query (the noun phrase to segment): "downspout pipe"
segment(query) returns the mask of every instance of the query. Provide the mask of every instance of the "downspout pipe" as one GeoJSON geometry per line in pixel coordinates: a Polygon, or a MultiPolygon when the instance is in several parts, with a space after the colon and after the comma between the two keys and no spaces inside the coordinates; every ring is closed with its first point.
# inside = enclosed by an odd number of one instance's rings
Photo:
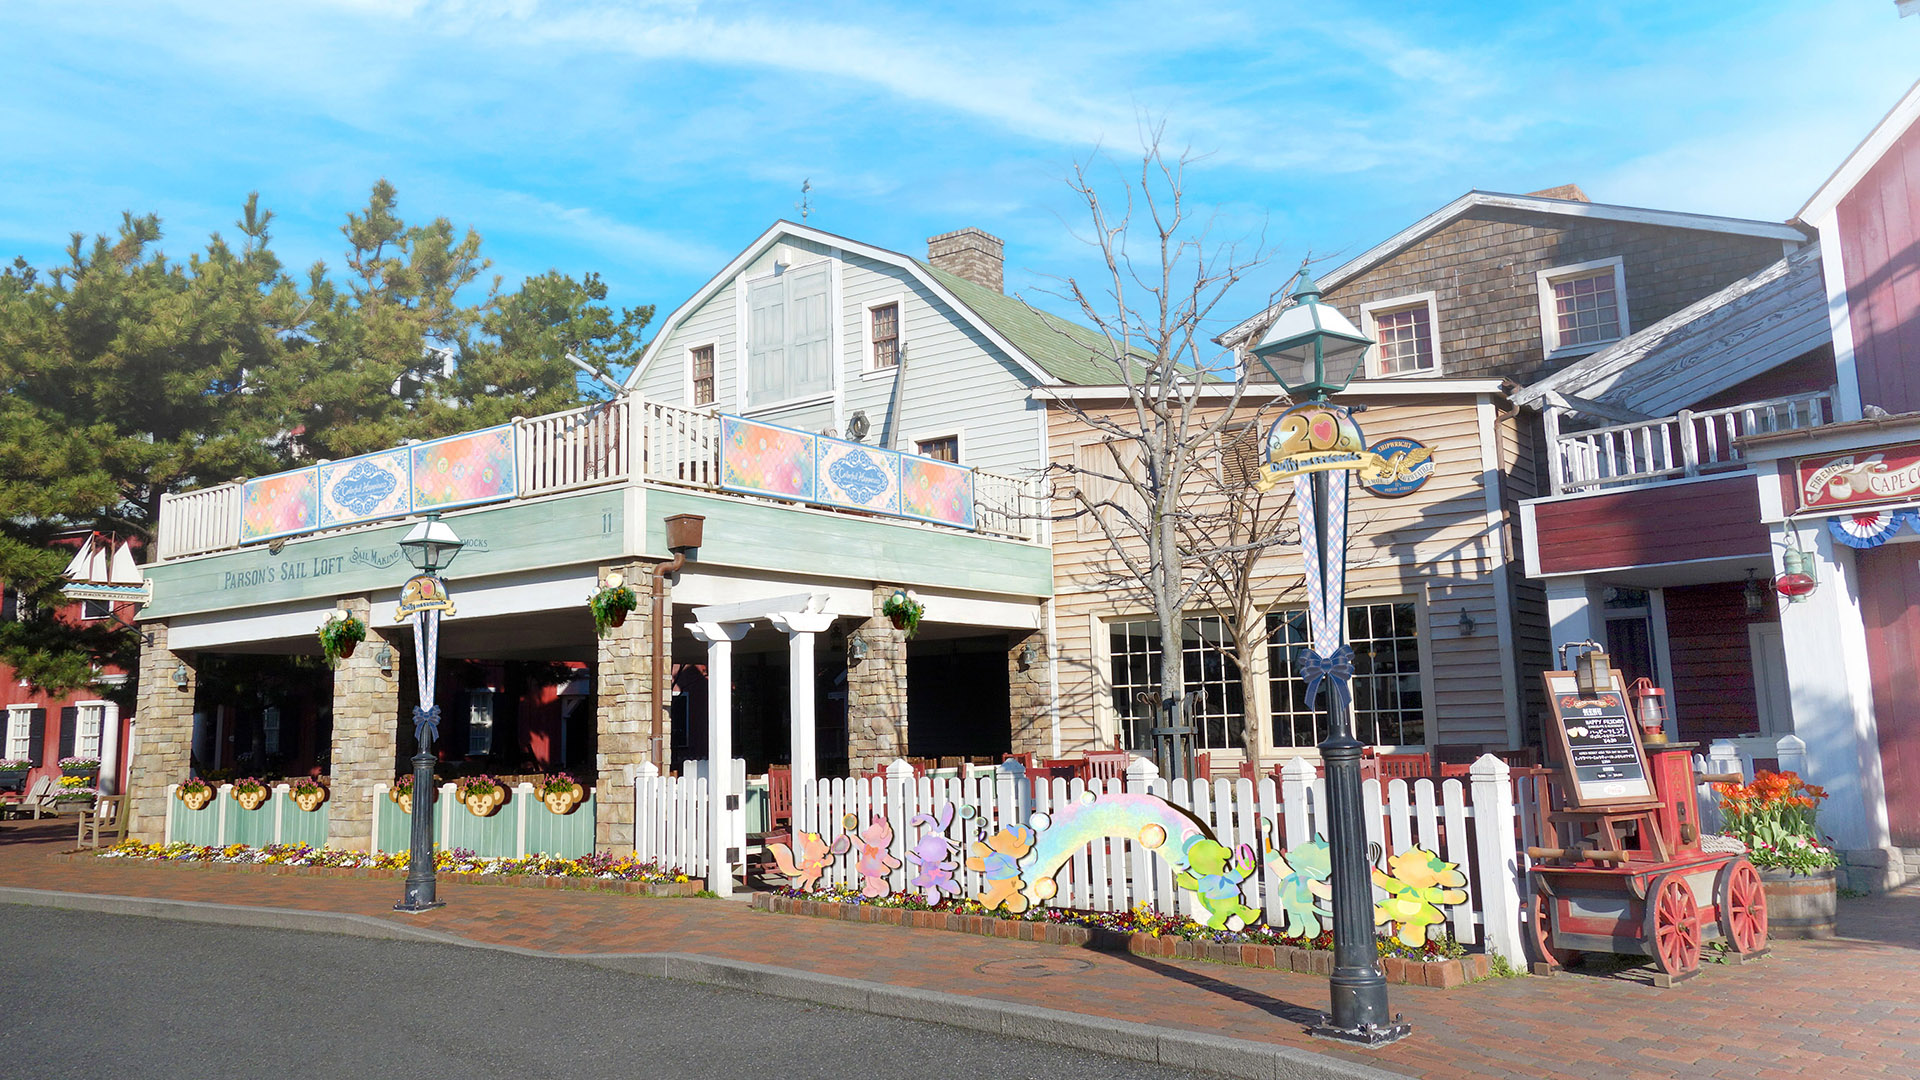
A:
{"type": "Polygon", "coordinates": [[[666,586],[667,579],[681,571],[697,551],[703,536],[704,516],[684,514],[665,518],[667,542],[672,558],[655,566],[651,576],[651,597],[653,621],[651,656],[651,685],[653,692],[653,719],[652,760],[663,776],[669,772],[671,763],[668,754],[670,709],[672,693],[669,670],[671,622],[666,586]]]}

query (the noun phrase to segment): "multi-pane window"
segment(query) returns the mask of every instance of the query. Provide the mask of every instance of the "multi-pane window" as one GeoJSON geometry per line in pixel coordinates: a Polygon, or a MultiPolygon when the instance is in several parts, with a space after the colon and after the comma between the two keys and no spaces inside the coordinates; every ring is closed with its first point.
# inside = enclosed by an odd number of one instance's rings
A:
{"type": "MultiPolygon", "coordinates": [[[[1347,642],[1354,650],[1353,702],[1357,738],[1370,745],[1420,745],[1426,743],[1416,615],[1412,601],[1349,605],[1347,609],[1347,642]]],[[[1315,708],[1308,708],[1304,678],[1294,672],[1297,659],[1308,647],[1310,636],[1306,612],[1298,611],[1268,616],[1273,744],[1279,748],[1311,748],[1327,737],[1324,688],[1315,708]]]]}
{"type": "Polygon", "coordinates": [[[102,739],[105,723],[105,704],[85,704],[77,706],[77,722],[74,744],[74,754],[79,757],[97,760],[101,759],[102,739]]]}
{"type": "Polygon", "coordinates": [[[275,705],[263,709],[262,722],[263,749],[266,754],[277,755],[282,753],[282,710],[275,705]]]}
{"type": "Polygon", "coordinates": [[[896,367],[899,359],[899,317],[900,309],[898,303],[889,303],[870,308],[872,353],[872,367],[877,370],[896,367]]]}
{"type": "Polygon", "coordinates": [[[918,441],[916,445],[918,455],[949,462],[959,462],[959,436],[946,436],[938,438],[918,441]]]}
{"type": "Polygon", "coordinates": [[[703,345],[691,350],[689,358],[692,387],[692,405],[697,406],[712,404],[715,400],[714,355],[714,345],[703,345]]]}
{"type": "Polygon", "coordinates": [[[1556,348],[1613,341],[1622,335],[1615,270],[1610,266],[1594,272],[1555,278],[1550,281],[1553,298],[1556,348]]]}
{"type": "Polygon", "coordinates": [[[469,728],[467,754],[472,755],[482,755],[490,753],[493,740],[495,696],[493,689],[476,689],[470,691],[469,728]]]}
{"type": "Polygon", "coordinates": [[[32,707],[16,707],[8,709],[4,757],[14,760],[29,760],[33,757],[31,739],[32,707]]]}
{"type": "MultiPolygon", "coordinates": [[[[1231,643],[1224,620],[1216,616],[1187,619],[1182,649],[1186,693],[1198,695],[1198,707],[1190,716],[1196,750],[1208,750],[1244,747],[1244,704],[1240,669],[1222,646],[1231,643]]],[[[1153,752],[1156,703],[1159,693],[1161,665],[1159,624],[1154,619],[1111,622],[1108,627],[1113,706],[1128,747],[1138,752],[1153,752]]]]}
{"type": "Polygon", "coordinates": [[[1378,342],[1378,374],[1387,376],[1432,371],[1435,365],[1431,319],[1428,305],[1422,304],[1397,310],[1373,313],[1375,336],[1378,342]]]}

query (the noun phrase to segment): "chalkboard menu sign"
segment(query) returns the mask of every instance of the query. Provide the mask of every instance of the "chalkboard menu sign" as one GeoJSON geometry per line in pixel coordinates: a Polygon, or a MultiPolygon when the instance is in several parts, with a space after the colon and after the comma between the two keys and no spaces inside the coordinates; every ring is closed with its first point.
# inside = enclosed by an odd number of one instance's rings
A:
{"type": "Polygon", "coordinates": [[[1649,769],[1637,727],[1629,711],[1621,674],[1609,669],[1609,689],[1590,695],[1581,695],[1572,672],[1546,672],[1544,677],[1554,722],[1549,737],[1570,780],[1566,790],[1567,805],[1577,807],[1646,802],[1654,798],[1649,769]]]}

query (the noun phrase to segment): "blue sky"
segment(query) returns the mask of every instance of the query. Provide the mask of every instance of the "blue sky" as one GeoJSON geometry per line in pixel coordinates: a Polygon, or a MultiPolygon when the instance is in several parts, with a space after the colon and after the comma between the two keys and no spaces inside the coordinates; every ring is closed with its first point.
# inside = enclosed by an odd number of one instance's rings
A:
{"type": "Polygon", "coordinates": [[[1523,192],[1576,181],[1596,200],[1779,220],[1787,218],[1920,73],[1920,18],[1898,19],[1891,0],[1659,3],[1061,3],[762,4],[508,0],[310,0],[95,3],[8,0],[0,10],[0,62],[9,90],[0,111],[0,255],[57,264],[69,233],[110,231],[124,209],[163,215],[170,254],[182,257],[231,224],[249,190],[277,213],[276,246],[291,269],[340,258],[340,225],[378,176],[392,180],[410,221],[441,215],[478,230],[508,283],[549,268],[603,274],[617,303],[674,307],[776,218],[794,216],[801,180],[812,178],[812,225],[917,255],[927,236],[974,224],[1007,240],[1008,288],[1048,307],[1046,274],[1096,274],[1098,267],[1074,232],[1085,222],[1063,180],[1076,160],[1137,158],[1143,116],[1164,122],[1166,144],[1206,155],[1188,174],[1188,192],[1219,238],[1262,237],[1274,256],[1220,312],[1224,322],[1257,309],[1303,255],[1353,255],[1470,188],[1523,192]]]}

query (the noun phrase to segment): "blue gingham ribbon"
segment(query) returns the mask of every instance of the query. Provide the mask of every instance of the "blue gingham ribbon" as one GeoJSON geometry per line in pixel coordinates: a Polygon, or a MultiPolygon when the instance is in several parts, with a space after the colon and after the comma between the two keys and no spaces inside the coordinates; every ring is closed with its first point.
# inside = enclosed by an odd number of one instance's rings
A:
{"type": "Polygon", "coordinates": [[[1323,567],[1319,558],[1313,474],[1301,474],[1294,477],[1296,506],[1305,574],[1311,645],[1296,661],[1296,673],[1306,679],[1306,700],[1311,708],[1321,681],[1330,679],[1331,711],[1344,710],[1350,701],[1353,650],[1344,644],[1344,581],[1346,568],[1347,514],[1350,472],[1338,469],[1329,475],[1327,517],[1329,563],[1323,567]]]}
{"type": "Polygon", "coordinates": [[[440,711],[435,703],[435,672],[437,653],[438,625],[441,613],[436,610],[425,610],[415,613],[414,634],[416,649],[416,663],[422,704],[415,707],[413,713],[417,742],[423,750],[429,748],[437,737],[440,711]]]}

